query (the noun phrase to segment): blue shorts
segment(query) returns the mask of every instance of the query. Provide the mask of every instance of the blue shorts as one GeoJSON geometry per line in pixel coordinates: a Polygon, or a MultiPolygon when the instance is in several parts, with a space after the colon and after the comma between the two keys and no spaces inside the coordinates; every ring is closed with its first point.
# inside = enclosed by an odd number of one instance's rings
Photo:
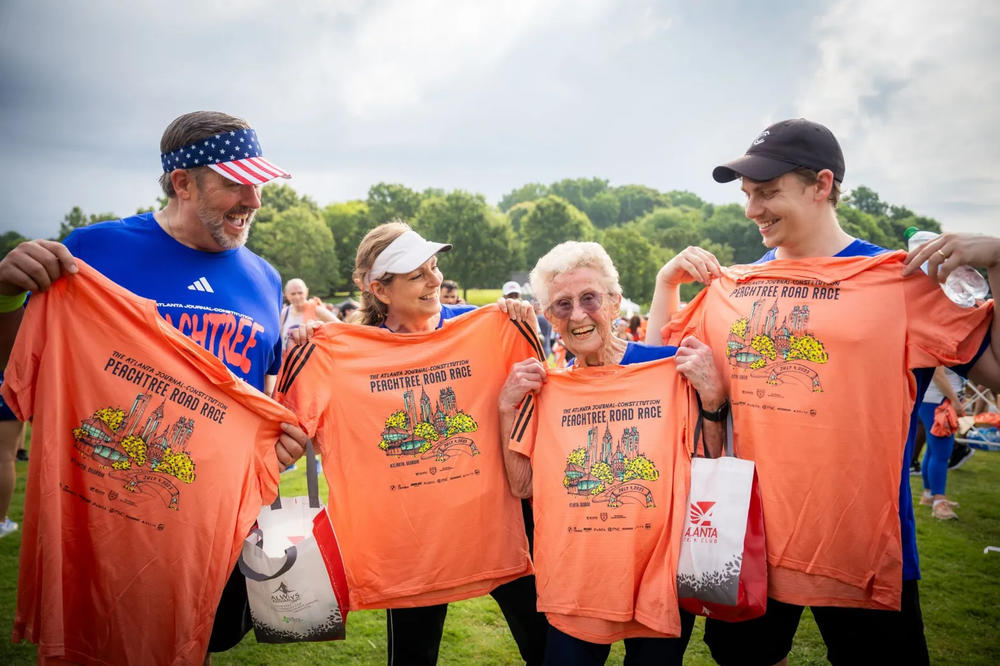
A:
{"type": "MultiPolygon", "coordinates": [[[[18,420],[10,408],[3,399],[2,394],[0,394],[0,421],[14,421],[18,420]]],[[[3,375],[0,371],[0,385],[3,381],[3,375]]]]}

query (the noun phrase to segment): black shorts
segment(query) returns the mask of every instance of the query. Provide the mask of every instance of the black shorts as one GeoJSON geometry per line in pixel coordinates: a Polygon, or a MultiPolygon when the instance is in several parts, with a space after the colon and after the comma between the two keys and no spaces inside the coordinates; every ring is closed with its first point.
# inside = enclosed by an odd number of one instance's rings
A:
{"type": "MultiPolygon", "coordinates": [[[[827,648],[827,658],[833,664],[875,664],[902,663],[908,666],[925,665],[929,663],[920,607],[917,580],[903,582],[900,611],[831,607],[811,607],[813,615],[827,648]]],[[[803,608],[768,598],[765,616],[744,622],[731,623],[710,619],[706,620],[704,640],[716,662],[723,665],[771,666],[789,655],[803,608]]]]}

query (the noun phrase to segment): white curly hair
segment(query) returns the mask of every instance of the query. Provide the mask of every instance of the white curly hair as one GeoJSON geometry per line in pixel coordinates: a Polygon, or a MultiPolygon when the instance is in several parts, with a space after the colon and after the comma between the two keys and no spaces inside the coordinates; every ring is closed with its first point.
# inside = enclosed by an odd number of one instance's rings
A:
{"type": "Polygon", "coordinates": [[[538,300],[543,309],[548,308],[550,284],[556,275],[579,268],[592,268],[600,274],[602,283],[610,294],[621,295],[622,291],[619,281],[619,274],[606,250],[597,242],[566,241],[555,246],[538,260],[529,277],[532,292],[538,300]]]}

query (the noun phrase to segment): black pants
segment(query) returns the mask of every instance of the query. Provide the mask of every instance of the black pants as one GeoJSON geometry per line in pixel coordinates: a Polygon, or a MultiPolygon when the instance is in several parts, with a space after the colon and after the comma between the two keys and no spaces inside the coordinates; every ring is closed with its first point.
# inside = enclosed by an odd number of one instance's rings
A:
{"type": "MultiPolygon", "coordinates": [[[[432,666],[437,663],[439,649],[448,608],[448,603],[424,607],[386,610],[387,632],[387,663],[391,666],[432,666]]],[[[544,614],[536,612],[534,576],[527,576],[498,587],[491,594],[497,602],[507,621],[522,658],[530,666],[543,664],[546,636],[549,627],[544,614]]]]}
{"type": "MultiPolygon", "coordinates": [[[[681,635],[677,638],[645,638],[641,637],[624,639],[625,651],[624,666],[682,666],[683,656],[690,639],[695,619],[693,614],[680,609],[681,635]]],[[[585,641],[562,632],[554,627],[550,627],[546,649],[546,664],[553,666],[603,666],[609,656],[611,645],[585,641]]]]}
{"type": "MultiPolygon", "coordinates": [[[[897,663],[909,666],[926,666],[929,662],[916,580],[903,581],[900,611],[829,607],[811,607],[813,615],[827,648],[827,658],[834,665],[892,664],[897,663]]],[[[706,619],[704,640],[718,664],[748,666],[756,664],[769,666],[781,660],[790,652],[803,607],[784,603],[768,598],[766,615],[756,619],[734,623],[706,619]]]]}
{"type": "Polygon", "coordinates": [[[222,652],[230,649],[240,643],[243,638],[253,626],[246,589],[246,579],[236,566],[224,588],[217,610],[208,647],[208,652],[222,652]]]}
{"type": "MultiPolygon", "coordinates": [[[[448,606],[442,604],[433,606],[386,610],[387,634],[387,663],[391,666],[431,666],[436,664],[448,606]]],[[[495,588],[491,594],[498,604],[507,622],[522,658],[528,666],[541,665],[543,661],[547,634],[549,626],[544,614],[537,611],[535,579],[533,575],[520,578],[495,588]]],[[[528,500],[522,500],[522,511],[529,541],[529,550],[533,550],[533,514],[528,500]]]]}

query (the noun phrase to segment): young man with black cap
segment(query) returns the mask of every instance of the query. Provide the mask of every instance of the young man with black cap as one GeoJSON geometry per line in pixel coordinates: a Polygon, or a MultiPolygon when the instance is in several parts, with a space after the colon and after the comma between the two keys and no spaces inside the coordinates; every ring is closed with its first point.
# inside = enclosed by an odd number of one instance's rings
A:
{"type": "MultiPolygon", "coordinates": [[[[888,448],[881,460],[868,456],[867,443],[891,436],[867,412],[863,399],[851,419],[865,424],[859,431],[837,421],[837,413],[823,414],[823,392],[831,392],[827,406],[847,394],[869,395],[894,390],[905,395],[903,421],[928,385],[933,370],[912,364],[939,356],[988,385],[1000,384],[997,313],[964,311],[950,303],[932,281],[915,274],[926,261],[931,278],[941,281],[957,266],[967,264],[988,268],[992,289],[1000,287],[1000,239],[965,234],[943,234],[889,268],[873,266],[887,250],[850,236],[840,227],[835,210],[845,172],[843,153],[829,128],[801,118],[779,122],[759,133],[743,156],[716,168],[712,176],[720,183],[741,178],[747,217],[757,224],[767,251],[754,267],[725,273],[713,255],[700,248],[687,248],[660,270],[648,331],[658,332],[667,315],[678,310],[679,284],[696,280],[717,286],[740,284],[726,294],[710,293],[692,303],[696,316],[687,310],[663,332],[673,338],[682,325],[730,316],[728,334],[707,337],[722,364],[731,366],[731,395],[745,397],[734,400],[738,450],[757,458],[762,491],[773,500],[764,506],[769,551],[770,597],[765,617],[733,625],[708,619],[705,639],[719,663],[768,664],[785,661],[804,605],[811,605],[833,663],[928,663],[917,589],[918,570],[912,504],[905,463],[888,448]],[[892,604],[842,584],[853,577],[855,586],[878,586],[878,572],[866,574],[858,561],[843,561],[825,569],[819,563],[798,561],[786,555],[806,531],[819,529],[809,523],[810,506],[790,518],[806,522],[788,529],[784,512],[808,493],[806,504],[849,522],[853,513],[874,511],[856,498],[829,506],[817,501],[817,487],[839,475],[845,482],[862,467],[883,465],[882,504],[893,500],[888,480],[897,479],[900,546],[884,544],[902,560],[884,565],[890,573],[898,567],[904,581],[892,604]],[[873,336],[893,329],[892,311],[908,321],[885,363],[835,369],[864,344],[863,329],[871,327],[873,336]],[[772,451],[789,461],[820,439],[824,428],[842,433],[840,464],[817,470],[828,451],[819,451],[799,469],[776,470],[772,451]],[[849,307],[864,297],[851,291],[877,269],[888,276],[874,281],[889,297],[885,307],[849,307]],[[804,401],[792,379],[811,376],[817,402],[801,416],[793,409],[804,401]],[[754,427],[773,410],[785,410],[771,436],[754,442],[754,427]],[[826,477],[804,487],[793,483],[790,478],[815,472],[826,477]],[[967,324],[939,331],[933,321],[935,314],[967,324]],[[825,282],[817,278],[826,267],[842,272],[842,279],[825,282]],[[939,334],[953,346],[948,352],[923,339],[939,334]],[[818,295],[842,301],[835,306],[812,300],[818,295]],[[846,373],[852,380],[838,386],[835,373],[846,373]],[[906,298],[909,308],[888,303],[894,297],[906,298]],[[824,309],[837,315],[824,320],[824,309]],[[983,334],[991,322],[993,334],[983,334]]],[[[916,422],[911,414],[903,461],[910,459],[916,422]]],[[[858,533],[852,537],[877,549],[882,530],[874,534],[858,533]]],[[[833,549],[834,533],[822,547],[833,549]]],[[[854,353],[854,364],[862,364],[862,354],[854,353]]]]}
{"type": "MultiPolygon", "coordinates": [[[[0,260],[0,357],[5,363],[20,323],[26,292],[43,292],[64,273],[77,273],[74,257],[82,259],[105,276],[138,295],[156,301],[160,316],[221,359],[232,372],[263,392],[270,392],[281,363],[281,344],[278,315],[281,304],[281,279],[272,266],[244,246],[255,214],[261,204],[260,186],[276,178],[290,178],[290,174],[264,159],[255,131],[242,119],[218,112],[199,111],[177,117],[165,130],[160,143],[161,186],[169,201],[162,210],[77,229],[62,243],[42,239],[23,243],[0,260]]],[[[234,569],[220,605],[209,651],[223,651],[237,644],[251,627],[244,578],[234,569]]],[[[306,437],[296,424],[283,424],[286,433],[275,446],[280,464],[287,465],[303,454],[306,437]]]]}

